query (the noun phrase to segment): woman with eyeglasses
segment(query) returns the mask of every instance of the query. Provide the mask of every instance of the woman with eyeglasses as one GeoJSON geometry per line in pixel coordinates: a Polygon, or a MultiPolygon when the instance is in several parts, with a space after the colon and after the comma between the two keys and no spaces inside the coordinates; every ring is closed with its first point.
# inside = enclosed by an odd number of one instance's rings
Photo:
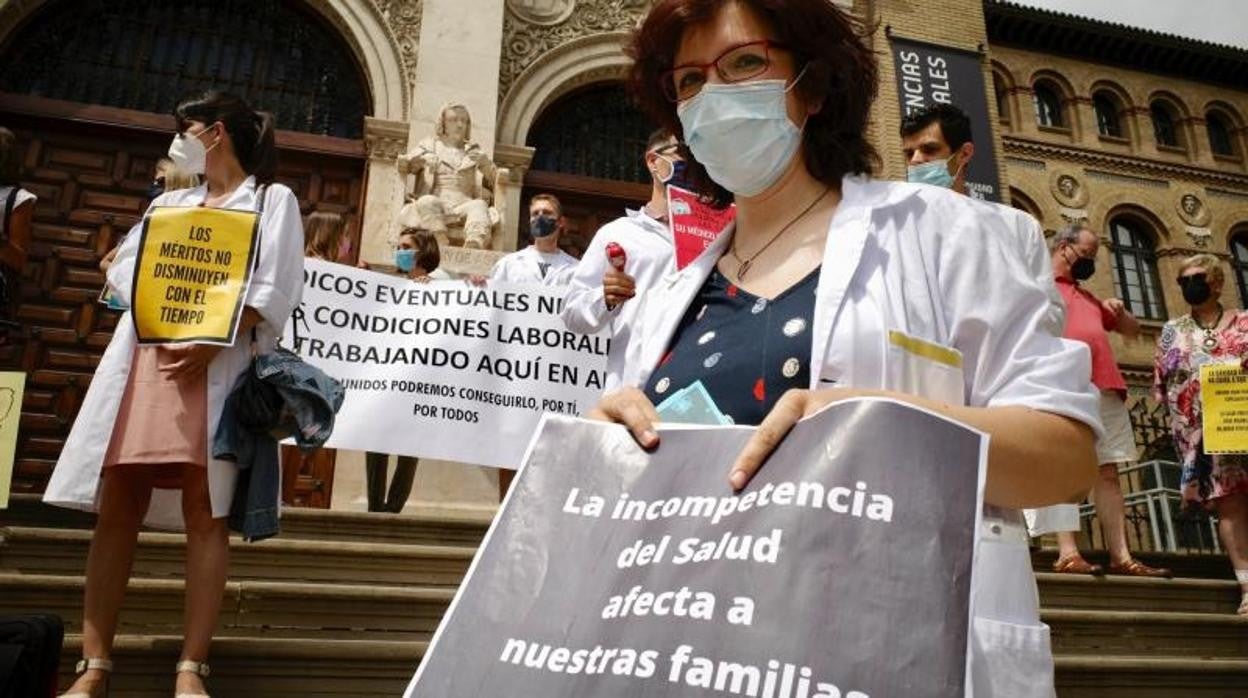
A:
{"type": "Polygon", "coordinates": [[[1217,513],[1220,538],[1231,560],[1242,593],[1238,614],[1248,616],[1248,455],[1207,455],[1204,448],[1200,370],[1205,364],[1245,364],[1248,360],[1248,312],[1224,309],[1220,299],[1224,283],[1224,272],[1218,259],[1211,254],[1199,254],[1183,260],[1178,279],[1184,299],[1191,307],[1191,313],[1167,322],[1158,341],[1154,365],[1154,387],[1156,398],[1168,406],[1175,446],[1182,463],[1181,489],[1185,504],[1202,507],[1217,513]]]}
{"type": "Polygon", "coordinates": [[[1048,628],[1040,622],[1025,528],[1017,509],[1069,501],[1087,491],[1097,471],[1093,448],[1097,409],[1087,350],[1045,331],[1047,295],[1010,244],[1001,213],[941,188],[871,179],[876,157],[867,139],[867,123],[877,87],[877,64],[861,26],[826,0],[660,0],[631,39],[631,89],[647,112],[689,146],[689,175],[705,195],[722,206],[735,197],[736,228],[719,237],[698,259],[643,296],[638,341],[624,368],[624,387],[605,396],[592,416],[626,425],[642,446],[660,449],[655,403],[699,380],[721,411],[738,424],[759,425],[755,435],[725,474],[725,486],[740,491],[793,424],[831,402],[866,396],[885,396],[939,413],[991,434],[982,539],[976,560],[970,682],[977,698],[1054,695],[1048,628]]]}

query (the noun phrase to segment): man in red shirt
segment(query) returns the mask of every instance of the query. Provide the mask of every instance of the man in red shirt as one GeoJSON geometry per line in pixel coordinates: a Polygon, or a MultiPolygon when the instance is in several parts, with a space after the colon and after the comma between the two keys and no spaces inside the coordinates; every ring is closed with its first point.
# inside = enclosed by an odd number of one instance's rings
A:
{"type": "MultiPolygon", "coordinates": [[[[1124,400],[1127,387],[1113,355],[1107,333],[1114,330],[1130,340],[1139,334],[1139,323],[1126,308],[1122,300],[1113,298],[1102,301],[1079,285],[1093,275],[1099,244],[1098,236],[1085,225],[1075,224],[1064,228],[1057,234],[1052,253],[1052,262],[1056,285],[1066,304],[1066,321],[1063,337],[1086,343],[1091,350],[1092,364],[1091,380],[1101,393],[1101,416],[1105,435],[1096,443],[1100,473],[1092,493],[1110,555],[1109,573],[1150,577],[1171,577],[1170,570],[1147,566],[1132,557],[1126,543],[1123,495],[1119,480],[1118,465],[1137,459],[1134,435],[1124,400]]],[[[1058,572],[1100,574],[1103,569],[1084,560],[1077,547],[1075,530],[1057,532],[1060,555],[1053,569],[1058,572]]]]}

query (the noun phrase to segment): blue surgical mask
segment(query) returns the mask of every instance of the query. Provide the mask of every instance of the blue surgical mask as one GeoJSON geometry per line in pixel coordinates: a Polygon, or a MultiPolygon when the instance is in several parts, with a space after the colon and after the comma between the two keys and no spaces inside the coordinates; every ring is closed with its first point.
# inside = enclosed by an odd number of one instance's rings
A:
{"type": "Polygon", "coordinates": [[[530,220],[530,232],[532,237],[536,239],[546,237],[554,233],[557,228],[558,222],[556,218],[549,216],[538,216],[530,220]]]}
{"type": "Polygon", "coordinates": [[[948,172],[948,164],[953,156],[949,158],[942,160],[933,160],[921,164],[909,166],[907,172],[907,181],[914,183],[927,184],[952,190],[956,177],[948,172]]]}
{"type": "Polygon", "coordinates": [[[664,156],[658,157],[669,164],[669,173],[666,178],[661,178],[660,182],[665,185],[669,184],[688,189],[687,168],[687,164],[684,160],[670,159],[664,156]]]}
{"type": "Polygon", "coordinates": [[[704,166],[712,180],[737,196],[753,196],[761,193],[777,182],[789,166],[802,141],[802,131],[789,120],[786,105],[786,94],[802,77],[804,69],[792,83],[787,84],[782,80],[764,80],[727,84],[706,84],[696,96],[680,104],[677,109],[684,133],[684,140],[699,163],[704,166]]]}
{"type": "Polygon", "coordinates": [[[417,252],[413,249],[397,249],[395,252],[395,266],[401,271],[406,273],[412,271],[415,266],[415,254],[417,252]]]}

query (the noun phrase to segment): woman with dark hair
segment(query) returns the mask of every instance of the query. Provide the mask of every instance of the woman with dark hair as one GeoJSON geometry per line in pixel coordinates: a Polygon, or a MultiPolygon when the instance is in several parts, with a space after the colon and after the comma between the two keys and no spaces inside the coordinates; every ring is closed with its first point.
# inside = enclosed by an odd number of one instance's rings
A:
{"type": "Polygon", "coordinates": [[[639,335],[624,370],[624,388],[604,396],[593,416],[625,424],[643,447],[660,447],[654,403],[700,380],[723,414],[759,428],[726,474],[726,485],[741,491],[793,424],[831,402],[862,397],[887,397],[947,416],[991,435],[980,548],[976,556],[970,683],[977,698],[1051,696],[1054,691],[1047,627],[1040,623],[1025,527],[1016,509],[1067,501],[1088,490],[1096,471],[1093,446],[1098,401],[1086,380],[1090,368],[1087,350],[1045,331],[1047,296],[1009,245],[1005,219],[992,208],[936,187],[871,180],[874,156],[865,136],[876,88],[877,66],[861,27],[826,0],[659,0],[632,39],[631,89],[647,112],[689,146],[689,171],[704,193],[721,206],[734,196],[737,210],[735,229],[721,236],[696,260],[641,298],[639,335]]]}
{"type": "MultiPolygon", "coordinates": [[[[203,176],[204,183],[196,188],[165,192],[154,200],[148,216],[158,207],[207,207],[257,213],[259,242],[235,340],[231,347],[198,343],[138,345],[129,313],[120,322],[95,374],[43,499],[51,504],[99,512],[87,562],[81,674],[67,695],[84,698],[103,695],[112,666],[110,657],[120,609],[134,558],[137,534],[141,524],[186,530],[185,639],[176,671],[176,694],[185,698],[204,695],[208,651],[220,609],[228,568],[229,542],[226,522],[238,474],[236,464],[213,458],[209,448],[227,395],[250,363],[253,352],[271,351],[292,310],[298,305],[303,285],[303,235],[298,201],[289,188],[273,182],[276,160],[272,116],[252,110],[242,99],[224,93],[207,92],[179,104],[175,112],[177,131],[168,155],[179,168],[203,176]]],[[[110,288],[128,306],[152,300],[130,298],[141,234],[128,236],[107,273],[110,288]]]]}

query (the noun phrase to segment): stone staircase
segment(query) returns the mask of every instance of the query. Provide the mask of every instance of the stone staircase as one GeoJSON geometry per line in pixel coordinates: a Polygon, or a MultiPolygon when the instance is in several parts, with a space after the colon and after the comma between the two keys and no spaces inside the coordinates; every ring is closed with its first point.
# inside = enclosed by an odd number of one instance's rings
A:
{"type": "MultiPolygon", "coordinates": [[[[402,692],[472,558],[488,523],[482,520],[408,517],[287,509],[281,537],[254,545],[232,541],[231,576],[212,658],[214,695],[232,698],[295,696],[310,698],[396,696],[402,692]]],[[[1147,556],[1149,563],[1171,565],[1182,577],[1171,581],[1115,577],[1093,578],[1038,572],[1044,619],[1052,626],[1061,698],[1248,696],[1248,621],[1234,615],[1239,596],[1224,557],[1147,556]]],[[[43,507],[33,496],[16,496],[10,510],[0,512],[0,614],[46,610],[66,618],[68,634],[63,665],[67,685],[73,661],[79,656],[83,565],[90,536],[90,516],[43,507]]],[[[115,653],[118,669],[112,685],[112,696],[169,698],[172,685],[171,669],[180,647],[182,546],[179,535],[143,532],[115,653]]],[[[1052,554],[1038,553],[1035,567],[1046,570],[1052,554]]]]}

